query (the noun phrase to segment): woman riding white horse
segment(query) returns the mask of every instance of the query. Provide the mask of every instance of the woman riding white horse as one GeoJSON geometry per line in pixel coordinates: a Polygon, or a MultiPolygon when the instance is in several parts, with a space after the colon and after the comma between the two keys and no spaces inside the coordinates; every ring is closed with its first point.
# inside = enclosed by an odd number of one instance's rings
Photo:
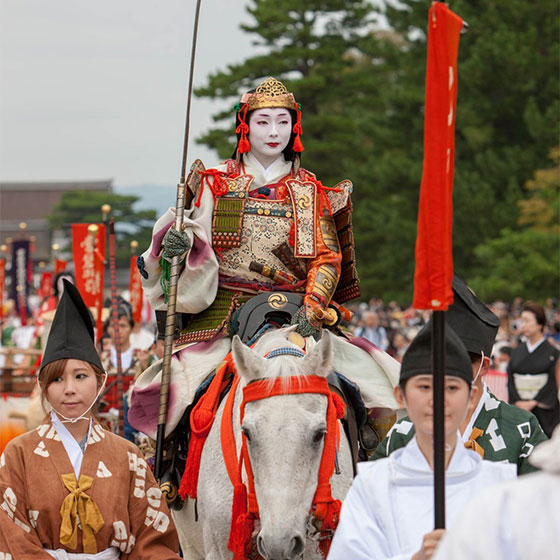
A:
{"type": "MultiPolygon", "coordinates": [[[[212,169],[204,170],[201,164],[192,206],[186,209],[182,233],[172,229],[176,213],[171,209],[156,222],[151,245],[139,260],[144,289],[154,310],[165,310],[169,265],[172,255],[180,254],[183,262],[177,288],[177,312],[191,315],[176,342],[171,367],[171,383],[166,436],[174,430],[201,383],[229,353],[231,346],[231,318],[235,311],[254,295],[265,292],[300,292],[305,303],[299,327],[304,335],[316,333],[332,310],[329,305],[342,303],[359,295],[359,285],[354,263],[350,194],[353,185],[347,180],[332,188],[325,187],[311,172],[300,167],[302,146],[301,107],[281,82],[269,77],[252,92],[244,94],[236,111],[238,144],[232,158],[212,169]]],[[[366,340],[336,337],[334,369],[359,385],[366,408],[397,408],[392,389],[398,382],[398,363],[366,340]]],[[[157,362],[136,381],[128,420],[137,429],[155,438],[162,362],[157,362]]]]}
{"type": "MultiPolygon", "coordinates": [[[[304,297],[297,330],[304,336],[300,351],[311,352],[324,321],[332,319],[332,308],[360,294],[354,263],[350,194],[352,183],[346,180],[331,188],[325,187],[313,173],[299,166],[302,147],[301,107],[281,82],[269,77],[253,91],[244,94],[236,110],[238,144],[232,158],[213,169],[194,166],[191,184],[195,191],[192,205],[186,209],[183,231],[173,229],[175,214],[172,208],[156,223],[151,245],[139,260],[144,289],[154,309],[162,311],[166,308],[170,258],[180,254],[182,265],[177,288],[177,312],[190,315],[174,344],[166,434],[171,435],[201,384],[230,353],[236,311],[255,295],[269,293],[273,306],[285,305],[281,291],[300,293],[304,297]]],[[[259,464],[254,480],[262,529],[259,535],[259,549],[272,558],[281,550],[283,557],[293,557],[302,547],[312,495],[317,487],[318,446],[313,460],[309,455],[312,449],[302,446],[312,419],[326,416],[326,401],[322,395],[288,395],[272,397],[246,406],[247,423],[259,409],[270,409],[266,414],[284,422],[268,424],[262,439],[275,442],[261,458],[262,445],[248,444],[251,463],[259,464]],[[281,485],[282,498],[272,492],[262,473],[281,485]],[[302,478],[293,487],[287,483],[300,469],[302,478]],[[280,463],[285,469],[285,479],[278,474],[280,463]],[[272,527],[282,532],[273,534],[272,527]]],[[[232,500],[232,480],[221,453],[216,420],[200,458],[200,481],[190,490],[198,495],[199,524],[194,523],[192,500],[176,517],[183,549],[210,558],[226,558],[232,500]]],[[[366,408],[397,409],[392,389],[398,382],[398,362],[366,340],[340,335],[321,343],[333,356],[330,368],[358,384],[366,408]]],[[[162,362],[157,362],[137,378],[128,419],[135,428],[155,438],[162,362]]],[[[299,360],[291,355],[269,361],[259,377],[279,373],[275,361],[290,363],[299,360]]],[[[317,363],[316,375],[327,376],[329,360],[325,358],[317,363]]],[[[338,497],[343,497],[346,487],[336,475],[333,489],[338,497]]],[[[348,461],[346,438],[341,438],[339,463],[348,461]]],[[[317,507],[321,517],[333,508],[327,500],[317,507]]],[[[242,365],[239,372],[245,384],[251,373],[242,365]]],[[[306,369],[307,358],[292,367],[306,369]]],[[[243,352],[237,344],[236,365],[243,352]]],[[[344,470],[348,482],[352,471],[344,470]]],[[[250,504],[247,515],[255,515],[250,504]]],[[[319,484],[323,493],[326,482],[319,484]]]]}

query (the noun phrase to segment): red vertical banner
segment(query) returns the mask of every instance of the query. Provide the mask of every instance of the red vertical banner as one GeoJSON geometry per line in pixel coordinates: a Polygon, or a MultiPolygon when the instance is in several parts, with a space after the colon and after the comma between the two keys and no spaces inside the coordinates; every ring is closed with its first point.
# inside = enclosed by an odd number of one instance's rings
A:
{"type": "Polygon", "coordinates": [[[136,264],[137,260],[137,256],[132,256],[130,259],[130,280],[129,285],[130,297],[130,301],[132,308],[134,323],[140,323],[142,318],[143,288],[142,290],[141,277],[138,268],[136,264]]]}
{"type": "Polygon", "coordinates": [[[72,239],[75,279],[77,287],[81,294],[85,304],[90,308],[95,308],[97,339],[99,340],[102,334],[102,321],[101,317],[103,302],[105,243],[106,236],[104,224],[94,224],[99,227],[95,235],[88,231],[90,224],[72,224],[72,239]]]}
{"type": "Polygon", "coordinates": [[[5,279],[5,269],[6,261],[4,258],[0,258],[0,323],[3,318],[3,303],[4,299],[5,279]]]}
{"type": "Polygon", "coordinates": [[[41,300],[43,300],[51,295],[53,288],[53,272],[48,271],[43,273],[42,272],[40,287],[38,293],[41,300]]]}
{"type": "Polygon", "coordinates": [[[453,301],[452,282],[453,269],[452,246],[452,192],[453,188],[455,115],[457,92],[457,57],[460,33],[464,22],[442,2],[433,2],[429,11],[425,114],[423,172],[420,193],[416,247],[416,263],[413,306],[418,309],[446,310],[453,301]]]}
{"type": "Polygon", "coordinates": [[[67,269],[68,261],[60,259],[56,259],[55,264],[55,275],[67,269]]]}

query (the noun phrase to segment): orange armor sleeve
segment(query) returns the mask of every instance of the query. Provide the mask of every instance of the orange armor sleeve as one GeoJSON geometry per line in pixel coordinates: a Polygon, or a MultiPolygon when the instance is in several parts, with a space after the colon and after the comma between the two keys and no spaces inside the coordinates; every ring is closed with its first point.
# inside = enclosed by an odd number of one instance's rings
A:
{"type": "Polygon", "coordinates": [[[342,253],[341,252],[334,220],[331,214],[327,198],[324,192],[318,191],[318,197],[320,202],[315,225],[317,256],[307,262],[307,275],[306,294],[304,298],[307,319],[313,326],[320,327],[323,312],[328,306],[335,292],[341,272],[342,253]]]}

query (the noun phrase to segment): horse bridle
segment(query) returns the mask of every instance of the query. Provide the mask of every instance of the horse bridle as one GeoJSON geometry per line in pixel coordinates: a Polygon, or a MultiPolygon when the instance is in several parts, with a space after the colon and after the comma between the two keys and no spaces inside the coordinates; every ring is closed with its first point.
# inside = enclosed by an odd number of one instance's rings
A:
{"type": "MultiPolygon", "coordinates": [[[[319,541],[319,549],[326,558],[332,535],[338,522],[341,502],[332,497],[330,482],[337,460],[337,450],[340,440],[339,420],[344,414],[345,404],[337,394],[331,391],[325,377],[314,375],[296,376],[257,379],[243,387],[243,397],[240,409],[240,423],[242,423],[246,404],[274,396],[311,393],[324,395],[328,398],[327,415],[327,427],[319,470],[317,488],[313,499],[308,526],[308,532],[312,527],[319,536],[310,537],[319,541]]],[[[248,450],[246,436],[242,433],[241,455],[237,458],[235,438],[233,431],[233,407],[234,397],[239,381],[237,377],[228,396],[222,418],[221,433],[222,449],[227,470],[234,488],[231,526],[228,547],[234,554],[234,558],[242,557],[252,545],[251,537],[254,527],[254,523],[259,517],[258,505],[255,492],[253,475],[248,450]],[[248,484],[248,489],[241,478],[244,463],[248,484]]],[[[282,355],[305,356],[305,352],[296,347],[283,347],[272,350],[265,357],[269,359],[282,355]]]]}

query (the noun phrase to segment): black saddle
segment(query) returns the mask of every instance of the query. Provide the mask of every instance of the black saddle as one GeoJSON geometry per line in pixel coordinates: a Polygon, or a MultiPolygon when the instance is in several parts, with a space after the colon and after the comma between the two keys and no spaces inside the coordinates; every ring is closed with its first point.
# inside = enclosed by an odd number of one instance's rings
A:
{"type": "Polygon", "coordinates": [[[292,318],[303,304],[303,295],[294,293],[278,292],[272,292],[268,293],[262,293],[253,297],[240,308],[232,318],[231,327],[232,334],[237,334],[245,344],[254,337],[265,325],[270,324],[277,327],[282,327],[283,325],[290,324],[292,318]]]}

